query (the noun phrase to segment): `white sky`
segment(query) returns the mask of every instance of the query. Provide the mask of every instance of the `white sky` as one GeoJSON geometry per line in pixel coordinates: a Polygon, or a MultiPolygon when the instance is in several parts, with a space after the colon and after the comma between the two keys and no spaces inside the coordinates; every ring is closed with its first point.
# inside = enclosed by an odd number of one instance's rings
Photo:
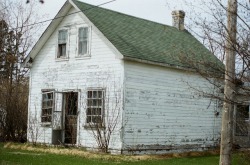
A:
{"type": "MultiPolygon", "coordinates": [[[[103,8],[107,8],[113,10],[130,15],[161,23],[171,25],[172,21],[171,16],[171,11],[175,9],[183,9],[182,5],[172,0],[117,0],[115,1],[110,3],[102,6],[103,8]],[[171,3],[171,8],[170,6],[168,3],[171,3]]],[[[44,0],[45,2],[43,5],[39,4],[40,8],[40,13],[43,14],[48,14],[46,19],[50,18],[49,19],[53,18],[60,9],[64,3],[66,1],[64,0],[44,0]]],[[[82,1],[89,4],[98,5],[110,1],[108,0],[80,0],[82,1]]]]}
{"type": "MultiPolygon", "coordinates": [[[[106,4],[101,6],[101,7],[109,9],[130,15],[160,23],[170,25],[172,25],[172,19],[171,12],[174,10],[185,10],[183,11],[189,10],[184,8],[181,2],[184,0],[117,0],[106,4]]],[[[39,7],[39,11],[38,11],[40,15],[44,16],[43,18],[38,21],[39,22],[50,19],[53,19],[56,15],[57,13],[66,1],[67,0],[44,0],[43,4],[39,3],[39,0],[29,0],[31,1],[35,1],[39,7]]],[[[110,1],[112,0],[79,0],[81,1],[90,4],[95,5],[99,5],[110,1]]],[[[32,36],[35,38],[35,42],[39,38],[48,25],[49,25],[50,21],[43,24],[44,25],[40,28],[40,32],[39,32],[32,36]]],[[[25,0],[21,0],[25,3],[27,1],[25,0]]],[[[199,0],[192,0],[195,1],[201,1],[199,0]]],[[[187,12],[185,16],[188,16],[187,12]]]]}

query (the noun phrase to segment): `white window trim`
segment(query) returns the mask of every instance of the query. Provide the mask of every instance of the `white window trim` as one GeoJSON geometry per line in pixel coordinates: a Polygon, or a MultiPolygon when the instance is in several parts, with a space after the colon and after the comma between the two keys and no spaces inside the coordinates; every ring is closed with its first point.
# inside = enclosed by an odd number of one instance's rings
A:
{"type": "Polygon", "coordinates": [[[69,58],[69,47],[70,49],[69,45],[70,45],[69,43],[70,39],[68,38],[70,38],[69,34],[69,30],[71,29],[68,28],[60,28],[59,30],[58,28],[56,39],[56,50],[55,57],[56,61],[67,61],[69,58]],[[67,34],[66,49],[66,56],[64,57],[58,57],[58,50],[59,52],[58,47],[59,42],[58,44],[59,31],[60,31],[63,30],[67,30],[67,34]]]}
{"type": "MultiPolygon", "coordinates": [[[[86,108],[84,114],[85,112],[85,121],[83,126],[85,126],[83,127],[87,129],[91,128],[90,123],[87,122],[87,114],[88,102],[87,104],[88,100],[88,91],[94,91],[96,90],[99,91],[97,90],[101,91],[99,90],[103,91],[103,101],[102,110],[101,117],[103,118],[102,127],[105,127],[105,104],[106,90],[105,88],[97,87],[89,87],[91,88],[87,88],[86,93],[86,108]]],[[[91,123],[94,124],[96,123],[91,123]]]]}
{"type": "Polygon", "coordinates": [[[43,126],[51,126],[52,125],[53,117],[53,113],[55,106],[55,91],[53,90],[42,90],[41,97],[42,95],[41,102],[41,108],[40,121],[40,125],[43,126]],[[53,95],[52,111],[51,114],[51,122],[42,122],[42,117],[43,103],[43,94],[47,94],[45,93],[52,93],[53,95]]]}
{"type": "Polygon", "coordinates": [[[92,34],[92,30],[91,26],[83,25],[79,26],[77,28],[76,43],[77,41],[76,46],[76,54],[75,58],[78,59],[89,59],[91,56],[91,42],[92,34]],[[85,54],[79,54],[78,49],[79,51],[79,29],[81,28],[85,28],[87,27],[88,29],[88,39],[87,44],[88,42],[87,47],[87,53],[85,54]]]}

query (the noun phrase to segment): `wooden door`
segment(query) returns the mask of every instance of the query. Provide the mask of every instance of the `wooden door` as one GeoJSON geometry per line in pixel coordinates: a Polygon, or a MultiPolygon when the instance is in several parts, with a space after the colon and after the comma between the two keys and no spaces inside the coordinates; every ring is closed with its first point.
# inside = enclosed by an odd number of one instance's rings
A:
{"type": "Polygon", "coordinates": [[[64,94],[64,99],[65,105],[64,103],[65,121],[65,130],[64,143],[69,144],[76,144],[77,134],[77,120],[78,102],[78,93],[76,92],[69,92],[64,94]]]}

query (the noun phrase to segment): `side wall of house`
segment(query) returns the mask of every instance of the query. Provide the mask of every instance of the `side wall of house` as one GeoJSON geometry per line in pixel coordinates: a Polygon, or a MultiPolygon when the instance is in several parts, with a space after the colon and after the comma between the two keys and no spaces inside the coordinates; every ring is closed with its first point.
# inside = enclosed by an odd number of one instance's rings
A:
{"type": "MultiPolygon", "coordinates": [[[[80,14],[73,14],[64,18],[60,24],[37,55],[33,63],[30,73],[30,85],[29,108],[29,122],[28,137],[29,141],[35,140],[40,143],[52,144],[52,130],[51,126],[45,126],[41,124],[42,90],[55,90],[55,110],[61,111],[62,105],[62,98],[58,96],[63,92],[70,91],[78,92],[78,103],[77,138],[76,145],[93,148],[98,148],[91,129],[85,128],[86,124],[86,108],[87,88],[104,88],[108,97],[105,102],[105,115],[118,115],[119,119],[121,113],[117,113],[122,109],[122,102],[117,103],[116,99],[119,97],[122,101],[122,91],[121,93],[123,78],[123,61],[119,59],[114,51],[106,43],[106,42],[98,32],[94,28],[89,26],[84,20],[80,14]],[[88,26],[90,29],[90,34],[89,39],[90,43],[89,52],[90,57],[77,58],[78,30],[80,26],[88,26]],[[68,29],[69,36],[67,46],[68,59],[62,60],[56,59],[58,35],[58,30],[65,28],[68,29]],[[112,111],[116,111],[115,113],[107,112],[106,111],[112,107],[112,111]]],[[[119,122],[111,137],[110,148],[119,150],[121,149],[120,134],[120,128],[121,122],[119,122]]],[[[76,12],[75,8],[71,8],[69,12],[70,13],[76,12]]]]}
{"type": "Polygon", "coordinates": [[[213,86],[200,76],[191,72],[152,65],[126,61],[124,64],[125,66],[125,75],[124,114],[124,118],[123,122],[124,126],[123,139],[123,153],[135,153],[139,154],[146,153],[162,153],[171,152],[199,150],[218,145],[220,132],[220,123],[221,117],[215,112],[221,112],[218,108],[217,101],[212,99],[203,97],[204,93],[202,92],[213,92],[213,86]]]}

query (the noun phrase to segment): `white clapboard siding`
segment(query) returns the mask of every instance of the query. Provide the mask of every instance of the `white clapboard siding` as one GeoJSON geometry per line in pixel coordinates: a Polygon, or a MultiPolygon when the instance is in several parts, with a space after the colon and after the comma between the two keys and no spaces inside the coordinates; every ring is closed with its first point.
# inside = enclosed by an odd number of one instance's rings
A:
{"type": "MultiPolygon", "coordinates": [[[[53,89],[56,91],[61,92],[65,90],[76,90],[80,92],[79,100],[79,109],[77,133],[77,145],[87,147],[92,147],[96,148],[97,146],[91,131],[84,128],[86,116],[85,112],[86,110],[86,98],[87,88],[92,87],[105,87],[106,90],[111,89],[115,92],[114,83],[118,88],[122,88],[123,77],[123,61],[117,58],[114,52],[96,32],[94,28],[85,23],[80,14],[73,14],[64,18],[57,28],[56,28],[51,36],[37,55],[33,63],[30,74],[30,85],[29,118],[33,118],[35,113],[39,115],[38,119],[40,124],[42,94],[41,89],[53,89]],[[89,26],[90,30],[90,57],[80,58],[76,58],[77,54],[77,47],[78,27],[82,26],[89,26]],[[67,60],[61,60],[56,59],[57,40],[58,30],[64,28],[68,28],[69,36],[68,49],[67,49],[69,57],[67,60]]],[[[39,135],[38,142],[51,144],[52,139],[52,130],[50,126],[45,127],[38,124],[39,131],[42,133],[39,135]]],[[[121,123],[118,123],[117,129],[114,133],[111,139],[111,148],[116,149],[121,149],[120,131],[119,133],[121,123]]],[[[77,12],[73,7],[69,12],[70,13],[77,12]]],[[[109,106],[112,106],[112,101],[109,106]]],[[[119,96],[122,96],[121,92],[119,96]]]]}
{"type": "Polygon", "coordinates": [[[125,70],[125,76],[124,111],[123,118],[124,122],[123,143],[123,147],[124,151],[128,150],[133,151],[140,151],[154,149],[160,146],[165,149],[171,146],[174,151],[174,149],[181,150],[189,147],[198,147],[190,149],[198,150],[202,147],[209,147],[217,145],[220,131],[220,116],[215,116],[215,112],[218,111],[216,100],[204,97],[200,91],[209,92],[213,92],[213,86],[200,76],[197,74],[185,71],[152,65],[126,61],[124,64],[125,70]]]}

